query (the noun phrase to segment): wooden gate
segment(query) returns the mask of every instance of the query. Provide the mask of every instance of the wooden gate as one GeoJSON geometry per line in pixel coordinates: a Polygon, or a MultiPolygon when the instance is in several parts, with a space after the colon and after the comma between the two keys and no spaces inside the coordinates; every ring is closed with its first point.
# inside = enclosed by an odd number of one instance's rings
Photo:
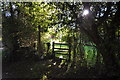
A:
{"type": "Polygon", "coordinates": [[[57,57],[57,55],[61,55],[59,57],[60,59],[70,61],[71,59],[71,45],[66,43],[55,43],[53,42],[52,48],[52,52],[54,57],[57,57]],[[67,56],[66,57],[66,58],[63,57],[67,56]]]}

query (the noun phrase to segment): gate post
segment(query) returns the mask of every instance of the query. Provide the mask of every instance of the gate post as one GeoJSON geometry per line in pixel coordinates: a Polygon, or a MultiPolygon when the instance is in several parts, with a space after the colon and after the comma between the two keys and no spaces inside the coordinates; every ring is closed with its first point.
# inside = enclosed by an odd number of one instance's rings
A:
{"type": "Polygon", "coordinates": [[[52,53],[54,59],[55,57],[54,46],[54,42],[53,41],[52,48],[52,53]]]}
{"type": "Polygon", "coordinates": [[[69,60],[68,60],[70,63],[71,59],[71,44],[69,42],[68,46],[69,44],[69,60]]]}

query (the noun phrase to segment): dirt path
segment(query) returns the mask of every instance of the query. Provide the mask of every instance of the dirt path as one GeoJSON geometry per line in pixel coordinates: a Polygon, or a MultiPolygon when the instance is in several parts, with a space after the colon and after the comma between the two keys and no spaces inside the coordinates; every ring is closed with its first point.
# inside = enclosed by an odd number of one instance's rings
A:
{"type": "Polygon", "coordinates": [[[3,72],[2,70],[3,74],[3,78],[40,78],[40,79],[44,78],[48,78],[59,77],[61,73],[62,74],[64,71],[65,73],[65,69],[62,64],[59,64],[62,62],[56,62],[51,59],[49,60],[42,60],[40,61],[28,60],[16,62],[8,65],[9,64],[4,64],[3,67],[3,72]]]}
{"type": "Polygon", "coordinates": [[[30,61],[27,60],[25,61],[15,62],[15,63],[7,65],[7,64],[3,66],[3,78],[39,78],[48,70],[47,65],[52,64],[52,62],[51,64],[49,60],[45,61],[35,61],[37,62],[33,61],[29,60],[30,61]]]}

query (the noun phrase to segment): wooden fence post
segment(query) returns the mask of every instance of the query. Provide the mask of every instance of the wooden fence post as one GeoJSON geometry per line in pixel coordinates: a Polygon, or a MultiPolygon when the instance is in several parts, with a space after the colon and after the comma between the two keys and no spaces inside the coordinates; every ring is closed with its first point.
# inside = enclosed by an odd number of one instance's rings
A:
{"type": "Polygon", "coordinates": [[[54,42],[53,41],[52,48],[52,54],[55,59],[55,57],[54,46],[54,42]]]}
{"type": "Polygon", "coordinates": [[[69,60],[68,60],[70,63],[71,59],[71,44],[69,42],[68,46],[69,44],[69,60]]]}

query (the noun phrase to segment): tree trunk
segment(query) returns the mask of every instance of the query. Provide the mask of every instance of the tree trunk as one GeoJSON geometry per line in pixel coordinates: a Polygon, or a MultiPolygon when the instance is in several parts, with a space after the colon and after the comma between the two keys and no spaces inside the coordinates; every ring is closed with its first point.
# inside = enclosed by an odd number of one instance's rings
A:
{"type": "Polygon", "coordinates": [[[40,31],[41,27],[39,25],[38,27],[38,47],[37,51],[38,49],[38,54],[41,56],[43,52],[42,49],[43,49],[41,45],[42,45],[41,42],[41,34],[40,33],[41,29],[40,31]]]}
{"type": "Polygon", "coordinates": [[[120,72],[118,71],[119,67],[117,65],[114,53],[113,54],[112,48],[110,51],[107,47],[101,46],[99,46],[98,50],[102,56],[103,57],[103,61],[105,65],[106,70],[105,75],[107,75],[109,77],[115,76],[116,74],[116,73],[120,72]]]}

